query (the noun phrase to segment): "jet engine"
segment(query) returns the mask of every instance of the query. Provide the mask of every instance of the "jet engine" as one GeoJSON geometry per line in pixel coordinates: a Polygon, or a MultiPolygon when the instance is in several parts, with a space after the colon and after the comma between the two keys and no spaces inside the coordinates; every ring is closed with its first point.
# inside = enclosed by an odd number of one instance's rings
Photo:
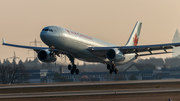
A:
{"type": "Polygon", "coordinates": [[[116,48],[111,49],[107,50],[106,54],[106,58],[107,58],[111,61],[123,61],[125,58],[122,52],[116,48]]]}
{"type": "Polygon", "coordinates": [[[43,62],[55,62],[57,59],[55,55],[52,55],[51,57],[51,52],[48,50],[40,50],[38,53],[38,59],[43,62]]]}

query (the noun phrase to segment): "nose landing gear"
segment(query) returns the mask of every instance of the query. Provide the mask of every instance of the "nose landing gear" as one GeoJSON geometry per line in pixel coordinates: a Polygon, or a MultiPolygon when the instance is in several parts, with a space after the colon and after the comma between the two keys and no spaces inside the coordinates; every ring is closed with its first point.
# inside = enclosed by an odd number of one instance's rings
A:
{"type": "Polygon", "coordinates": [[[54,46],[51,46],[49,47],[50,51],[50,57],[55,57],[54,48],[55,50],[54,46]]]}

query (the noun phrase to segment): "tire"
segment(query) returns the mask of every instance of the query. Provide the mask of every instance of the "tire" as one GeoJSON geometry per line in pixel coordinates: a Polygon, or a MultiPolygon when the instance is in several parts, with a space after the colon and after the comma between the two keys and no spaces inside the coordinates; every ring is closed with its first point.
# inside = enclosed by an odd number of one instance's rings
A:
{"type": "Polygon", "coordinates": [[[113,69],[111,69],[109,71],[111,75],[113,73],[113,69]]]}
{"type": "Polygon", "coordinates": [[[71,74],[74,74],[74,70],[71,70],[71,74]]]}
{"type": "Polygon", "coordinates": [[[71,70],[72,67],[70,66],[72,65],[68,65],[68,70],[71,70]]]}
{"type": "Polygon", "coordinates": [[[118,69],[116,67],[114,72],[116,73],[114,74],[118,74],[118,69]]]}
{"type": "Polygon", "coordinates": [[[76,68],[76,65],[73,65],[73,69],[76,70],[77,66],[76,68]]]}
{"type": "Polygon", "coordinates": [[[107,64],[107,69],[110,70],[110,64],[107,64]]]}
{"type": "Polygon", "coordinates": [[[76,69],[76,73],[78,76],[79,72],[79,69],[76,69]]]}
{"type": "Polygon", "coordinates": [[[112,64],[112,69],[115,69],[116,66],[114,65],[116,64],[112,64]]]}

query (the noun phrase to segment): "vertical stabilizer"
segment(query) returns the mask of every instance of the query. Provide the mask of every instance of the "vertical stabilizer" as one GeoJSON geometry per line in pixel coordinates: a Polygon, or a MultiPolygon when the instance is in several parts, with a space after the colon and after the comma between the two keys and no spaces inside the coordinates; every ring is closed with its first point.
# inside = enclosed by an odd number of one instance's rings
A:
{"type": "Polygon", "coordinates": [[[137,46],[140,34],[141,26],[142,26],[142,22],[137,21],[137,22],[131,34],[127,43],[126,42],[126,46],[137,46]]]}

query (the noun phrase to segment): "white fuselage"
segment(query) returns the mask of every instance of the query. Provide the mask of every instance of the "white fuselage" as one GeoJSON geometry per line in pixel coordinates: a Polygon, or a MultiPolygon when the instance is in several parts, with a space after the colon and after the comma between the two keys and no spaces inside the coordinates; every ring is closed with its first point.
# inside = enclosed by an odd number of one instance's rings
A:
{"type": "MultiPolygon", "coordinates": [[[[50,26],[46,27],[42,30],[40,35],[41,39],[44,43],[50,47],[53,46],[61,52],[64,53],[70,54],[76,58],[80,60],[81,60],[89,62],[96,62],[107,63],[111,63],[111,61],[105,57],[98,56],[92,53],[87,50],[85,50],[89,47],[102,47],[117,46],[117,45],[110,43],[85,35],[71,30],[56,26],[50,26]]],[[[125,54],[125,60],[123,61],[118,61],[114,63],[117,65],[121,65],[131,61],[135,60],[135,55],[134,53],[132,54],[125,54]]]]}

